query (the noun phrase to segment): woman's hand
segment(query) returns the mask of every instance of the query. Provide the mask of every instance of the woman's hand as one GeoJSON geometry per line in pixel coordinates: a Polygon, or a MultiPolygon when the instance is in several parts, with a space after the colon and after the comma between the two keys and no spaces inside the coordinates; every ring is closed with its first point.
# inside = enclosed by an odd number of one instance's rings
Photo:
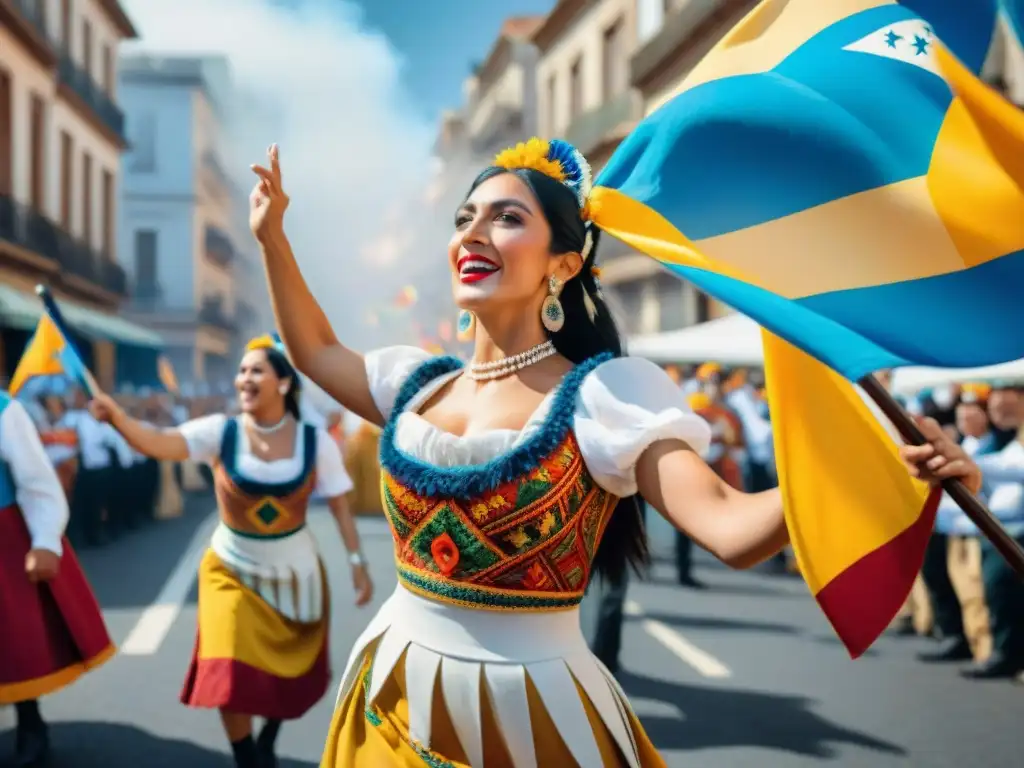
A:
{"type": "Polygon", "coordinates": [[[369,603],[372,598],[374,589],[372,580],[365,564],[360,564],[352,566],[352,574],[353,586],[356,592],[355,604],[360,607],[369,603]]]}
{"type": "Polygon", "coordinates": [[[982,482],[982,474],[980,469],[961,447],[948,436],[934,419],[928,418],[919,421],[918,426],[928,443],[917,446],[905,445],[900,448],[901,457],[907,465],[911,475],[935,486],[941,485],[944,480],[953,479],[959,480],[974,494],[980,490],[982,482]]]}
{"type": "Polygon", "coordinates": [[[250,228],[257,240],[263,242],[283,233],[283,217],[289,203],[289,196],[283,192],[278,148],[275,143],[268,150],[270,169],[253,164],[250,169],[260,178],[250,196],[250,228]]]}
{"type": "Polygon", "coordinates": [[[98,421],[115,425],[119,417],[124,415],[123,409],[109,396],[101,392],[96,392],[89,404],[89,411],[98,421]]]}
{"type": "Polygon", "coordinates": [[[58,576],[60,565],[60,558],[56,553],[42,549],[34,549],[26,554],[25,567],[26,573],[30,581],[34,583],[48,581],[58,576]]]}

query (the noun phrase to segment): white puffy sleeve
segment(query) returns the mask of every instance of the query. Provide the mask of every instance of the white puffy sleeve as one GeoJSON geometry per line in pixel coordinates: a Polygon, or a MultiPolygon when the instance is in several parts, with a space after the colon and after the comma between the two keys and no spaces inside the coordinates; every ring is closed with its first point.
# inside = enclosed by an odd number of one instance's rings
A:
{"type": "Polygon", "coordinates": [[[414,370],[432,357],[430,353],[417,347],[407,346],[391,346],[372,351],[365,355],[365,366],[371,394],[375,404],[385,420],[389,419],[399,392],[404,383],[414,370]]]}
{"type": "Polygon", "coordinates": [[[640,457],[651,444],[666,439],[684,440],[696,453],[703,454],[711,441],[711,430],[706,421],[691,410],[681,389],[655,364],[643,358],[624,357],[614,359],[600,365],[585,378],[578,395],[574,425],[575,434],[584,460],[597,485],[622,498],[637,492],[635,467],[640,457]]]}
{"type": "Polygon", "coordinates": [[[15,497],[30,534],[32,548],[47,550],[62,556],[62,539],[69,516],[68,503],[55,470],[48,459],[34,424],[28,413],[19,402],[11,400],[0,415],[0,458],[8,465],[15,488],[15,497]]]}
{"type": "Polygon", "coordinates": [[[190,459],[198,463],[211,464],[216,460],[220,453],[222,440],[228,417],[223,414],[214,414],[186,421],[176,428],[185,439],[188,446],[190,459]]]}
{"type": "Polygon", "coordinates": [[[344,466],[342,455],[337,444],[324,429],[317,428],[316,481],[316,490],[319,495],[328,499],[343,495],[352,490],[354,485],[344,466]]]}

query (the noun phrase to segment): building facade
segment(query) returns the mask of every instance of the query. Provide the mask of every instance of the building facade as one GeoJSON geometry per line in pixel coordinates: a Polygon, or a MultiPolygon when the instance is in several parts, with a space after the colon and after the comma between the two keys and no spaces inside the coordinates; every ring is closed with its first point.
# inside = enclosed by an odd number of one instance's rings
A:
{"type": "Polygon", "coordinates": [[[134,55],[122,57],[118,71],[122,100],[129,118],[131,149],[123,158],[123,192],[118,234],[133,298],[126,312],[134,320],[156,330],[165,340],[167,356],[181,381],[218,385],[233,378],[240,340],[255,327],[253,305],[250,292],[257,290],[251,241],[244,230],[246,195],[226,172],[222,147],[231,84],[227,61],[219,57],[160,57],[134,55]]]}
{"type": "MultiPolygon", "coordinates": [[[[561,137],[574,144],[588,159],[596,175],[643,116],[643,96],[631,81],[630,60],[638,44],[640,9],[637,0],[560,0],[533,39],[542,56],[538,65],[539,121],[542,133],[549,138],[561,137]]],[[[686,291],[678,279],[667,274],[653,259],[635,252],[622,243],[609,237],[603,239],[597,256],[607,299],[623,334],[629,335],[679,327],[687,320],[683,308],[686,291]]]]}
{"type": "Polygon", "coordinates": [[[116,229],[121,154],[126,147],[125,120],[117,101],[115,68],[120,42],[137,34],[117,0],[12,0],[0,3],[0,366],[5,376],[10,376],[42,310],[32,291],[36,284],[47,284],[63,306],[78,348],[102,385],[110,387],[137,374],[154,379],[159,336],[116,316],[128,289],[117,246],[116,229]]]}

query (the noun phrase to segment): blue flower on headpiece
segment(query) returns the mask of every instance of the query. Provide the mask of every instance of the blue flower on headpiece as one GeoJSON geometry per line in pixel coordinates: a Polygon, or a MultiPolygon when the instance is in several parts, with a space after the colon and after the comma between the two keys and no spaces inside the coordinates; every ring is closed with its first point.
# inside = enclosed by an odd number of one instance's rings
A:
{"type": "Polygon", "coordinates": [[[568,142],[558,139],[553,139],[549,143],[548,159],[560,163],[564,176],[563,183],[570,187],[575,193],[582,209],[592,188],[592,171],[589,164],[578,149],[568,142]]]}

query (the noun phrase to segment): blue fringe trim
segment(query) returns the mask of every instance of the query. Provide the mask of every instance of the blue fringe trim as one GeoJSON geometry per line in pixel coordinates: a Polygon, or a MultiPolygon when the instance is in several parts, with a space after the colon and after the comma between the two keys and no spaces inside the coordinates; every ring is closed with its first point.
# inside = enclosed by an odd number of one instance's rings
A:
{"type": "Polygon", "coordinates": [[[572,428],[577,395],[586,376],[613,356],[609,352],[591,358],[575,366],[565,377],[559,386],[543,425],[528,439],[510,450],[483,464],[440,467],[428,463],[406,453],[396,446],[395,435],[398,418],[413,398],[427,384],[462,367],[462,362],[452,357],[435,358],[423,364],[410,375],[399,392],[394,408],[381,436],[380,447],[381,466],[400,484],[423,497],[468,499],[483,495],[530,472],[557,449],[572,428]]]}

